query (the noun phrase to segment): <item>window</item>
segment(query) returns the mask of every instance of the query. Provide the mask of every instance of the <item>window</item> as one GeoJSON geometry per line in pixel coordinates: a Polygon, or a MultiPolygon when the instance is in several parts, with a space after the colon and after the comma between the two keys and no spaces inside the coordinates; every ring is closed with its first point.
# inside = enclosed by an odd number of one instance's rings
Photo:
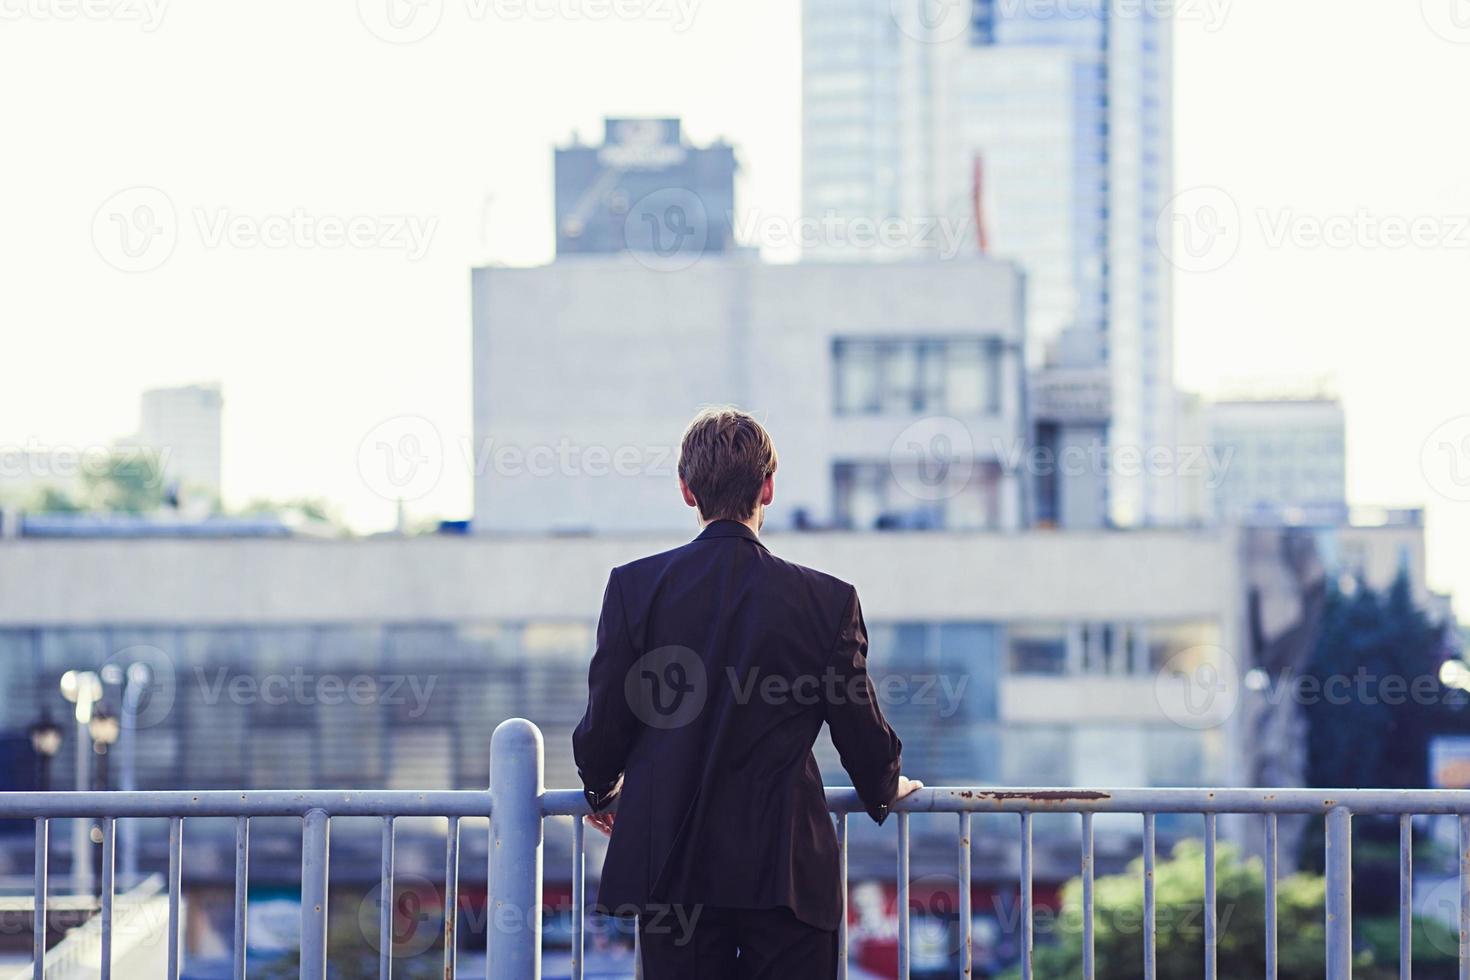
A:
{"type": "Polygon", "coordinates": [[[1182,623],[1151,623],[1145,628],[1150,671],[1159,671],[1172,663],[1177,668],[1193,669],[1194,665],[1209,663],[1214,664],[1217,657],[1215,649],[1219,642],[1219,631],[1215,624],[1206,622],[1186,622],[1182,623]],[[1187,652],[1189,656],[1187,661],[1174,659],[1187,652]]]}
{"type": "Polygon", "coordinates": [[[1039,675],[1061,675],[1067,672],[1067,627],[1060,623],[1014,625],[1007,629],[1009,671],[1014,674],[1039,675]]]}
{"type": "Polygon", "coordinates": [[[867,340],[839,339],[834,342],[835,410],[838,415],[884,414],[895,415],[936,414],[967,416],[998,414],[1001,404],[1001,351],[998,341],[975,339],[927,339],[867,340]]]}
{"type": "Polygon", "coordinates": [[[917,466],[868,461],[835,463],[833,469],[834,516],[837,527],[860,530],[989,530],[1000,526],[1000,465],[992,461],[965,460],[944,469],[940,475],[920,471],[917,466]]]}

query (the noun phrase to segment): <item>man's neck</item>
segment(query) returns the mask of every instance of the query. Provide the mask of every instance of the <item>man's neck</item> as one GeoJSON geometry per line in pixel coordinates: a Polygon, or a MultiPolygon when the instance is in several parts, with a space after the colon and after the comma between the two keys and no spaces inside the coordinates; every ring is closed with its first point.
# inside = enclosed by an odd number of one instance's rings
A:
{"type": "MultiPolygon", "coordinates": [[[[763,522],[761,509],[758,508],[756,512],[748,519],[741,521],[733,521],[748,527],[752,532],[758,536],[763,522]]],[[[701,531],[715,521],[701,521],[701,531]]],[[[722,520],[734,520],[726,518],[722,520]]]]}

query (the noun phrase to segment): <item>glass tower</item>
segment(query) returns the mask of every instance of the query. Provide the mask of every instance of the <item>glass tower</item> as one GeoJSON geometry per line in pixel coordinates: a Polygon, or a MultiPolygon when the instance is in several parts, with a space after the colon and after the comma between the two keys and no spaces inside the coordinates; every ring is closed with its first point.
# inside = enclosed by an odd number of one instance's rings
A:
{"type": "MultiPolygon", "coordinates": [[[[1028,362],[1033,368],[1062,363],[1075,369],[1079,351],[1107,374],[1112,396],[1107,438],[1112,451],[1146,455],[1151,448],[1175,446],[1170,277],[1158,220],[1172,194],[1171,23],[1159,4],[1110,4],[1105,0],[804,0],[803,209],[807,218],[826,221],[899,220],[911,229],[903,246],[852,251],[839,239],[815,250],[820,258],[870,260],[934,255],[933,242],[956,239],[964,252],[980,250],[1019,263],[1027,278],[1028,362]],[[924,234],[937,221],[949,237],[924,234]]],[[[1107,509],[1114,524],[1172,524],[1178,509],[1172,478],[1147,476],[1145,467],[1107,473],[1107,509]]]]}

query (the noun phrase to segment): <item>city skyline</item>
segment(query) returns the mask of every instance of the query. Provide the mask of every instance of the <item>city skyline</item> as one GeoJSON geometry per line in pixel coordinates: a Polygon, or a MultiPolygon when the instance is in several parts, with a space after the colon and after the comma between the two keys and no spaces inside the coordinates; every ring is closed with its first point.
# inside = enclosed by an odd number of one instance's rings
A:
{"type": "MultiPolygon", "coordinates": [[[[63,132],[47,127],[41,105],[14,106],[17,132],[56,144],[54,159],[21,161],[5,202],[13,220],[3,255],[15,279],[0,302],[13,355],[34,368],[0,393],[0,445],[85,446],[125,432],[140,389],[219,379],[225,389],[226,498],[324,496],[341,502],[351,523],[365,530],[392,526],[394,507],[359,478],[357,448],[383,420],[421,416],[437,427],[449,454],[439,484],[411,509],[459,517],[470,512],[469,268],[490,261],[529,266],[551,258],[551,154],[573,128],[594,137],[604,115],[680,115],[695,143],[728,139],[741,158],[740,223],[775,261],[797,257],[776,232],[800,215],[798,13],[778,4],[702,4],[685,31],[666,21],[487,24],[451,6],[440,31],[411,45],[387,44],[350,14],[268,7],[257,22],[175,10],[149,31],[125,22],[51,22],[32,14],[0,40],[7,76],[41,78],[45,66],[83,57],[120,80],[108,93],[59,77],[54,94],[77,119],[63,132]],[[178,216],[178,243],[160,268],[128,274],[108,264],[92,237],[94,217],[113,196],[135,186],[159,189],[178,216]],[[535,98],[483,103],[483,72],[503,81],[528,74],[551,49],[609,74],[596,96],[536,86],[535,98]],[[257,244],[267,218],[301,213],[311,220],[374,216],[374,248],[333,248],[294,238],[284,247],[257,244]],[[207,46],[225,29],[254,33],[285,56],[264,81],[243,62],[210,65],[207,46]],[[214,99],[172,83],[192,71],[222,82],[214,99]],[[619,61],[665,58],[670,70],[617,77],[619,61]],[[358,78],[352,98],[338,102],[325,78],[358,78]],[[250,115],[263,99],[273,107],[269,124],[250,115]],[[282,16],[301,37],[282,37],[282,16]],[[315,152],[290,153],[293,139],[315,152]]],[[[1455,172],[1468,147],[1446,108],[1470,73],[1452,26],[1430,3],[1357,20],[1324,3],[1266,12],[1235,4],[1220,22],[1181,19],[1176,29],[1177,187],[1238,229],[1175,275],[1179,385],[1207,391],[1240,374],[1335,374],[1347,409],[1349,500],[1366,504],[1428,504],[1431,581],[1470,596],[1470,560],[1453,553],[1470,525],[1454,456],[1469,403],[1455,383],[1470,342],[1459,327],[1470,196],[1455,172]],[[1365,43],[1391,36],[1391,68],[1371,79],[1355,68],[1365,43]],[[1419,244],[1391,245],[1394,224],[1425,222],[1419,244]],[[1303,113],[1322,124],[1302,135],[1303,113]]]]}

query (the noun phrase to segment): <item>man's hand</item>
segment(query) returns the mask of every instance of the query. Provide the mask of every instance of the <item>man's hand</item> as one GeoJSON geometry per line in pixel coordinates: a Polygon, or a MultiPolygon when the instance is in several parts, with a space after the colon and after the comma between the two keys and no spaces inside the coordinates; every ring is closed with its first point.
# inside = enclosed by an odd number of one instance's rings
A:
{"type": "Polygon", "coordinates": [[[912,780],[904,776],[900,775],[897,793],[895,797],[894,802],[901,800],[916,791],[923,788],[924,784],[920,781],[916,780],[912,780]]]}
{"type": "Polygon", "coordinates": [[[600,831],[605,835],[610,836],[613,830],[615,818],[615,813],[609,811],[589,815],[585,818],[588,824],[600,831]]]}

